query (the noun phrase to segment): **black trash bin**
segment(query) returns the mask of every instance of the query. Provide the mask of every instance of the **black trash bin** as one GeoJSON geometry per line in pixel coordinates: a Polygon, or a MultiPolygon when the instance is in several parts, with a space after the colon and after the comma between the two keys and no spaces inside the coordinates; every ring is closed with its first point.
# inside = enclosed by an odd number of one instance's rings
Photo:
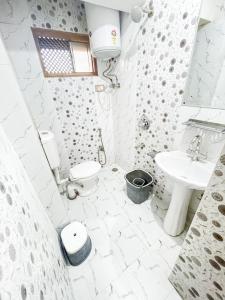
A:
{"type": "Polygon", "coordinates": [[[131,172],[130,172],[125,175],[126,184],[127,188],[127,196],[136,204],[140,204],[146,200],[147,200],[152,189],[153,177],[149,173],[142,170],[135,170],[131,172]]]}

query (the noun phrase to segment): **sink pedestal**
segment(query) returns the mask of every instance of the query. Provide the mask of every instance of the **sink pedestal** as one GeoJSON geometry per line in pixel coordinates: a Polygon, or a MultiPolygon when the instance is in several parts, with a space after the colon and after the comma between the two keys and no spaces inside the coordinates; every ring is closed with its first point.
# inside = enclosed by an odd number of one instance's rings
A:
{"type": "Polygon", "coordinates": [[[175,183],[169,208],[166,215],[164,222],[164,229],[168,234],[172,236],[176,236],[180,234],[184,229],[187,215],[188,208],[192,193],[192,189],[188,188],[182,184],[180,183],[175,183]]]}
{"type": "Polygon", "coordinates": [[[187,213],[188,208],[191,196],[193,189],[204,190],[207,186],[210,178],[212,174],[215,167],[215,164],[211,162],[203,160],[204,161],[193,161],[185,152],[177,151],[171,151],[169,152],[163,152],[156,154],[155,159],[157,165],[169,178],[173,180],[174,184],[174,188],[171,201],[164,223],[164,228],[167,233],[172,236],[178,235],[183,231],[185,224],[187,213]]]}

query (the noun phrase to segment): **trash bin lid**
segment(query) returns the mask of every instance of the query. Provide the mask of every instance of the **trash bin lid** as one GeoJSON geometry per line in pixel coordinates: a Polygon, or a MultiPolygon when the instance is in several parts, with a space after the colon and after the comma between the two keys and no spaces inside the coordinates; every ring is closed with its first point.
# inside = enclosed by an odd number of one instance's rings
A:
{"type": "Polygon", "coordinates": [[[61,232],[61,236],[62,242],[64,246],[67,253],[69,254],[73,254],[80,250],[83,247],[87,240],[88,236],[87,231],[84,225],[79,222],[73,222],[65,226],[61,232]]]}

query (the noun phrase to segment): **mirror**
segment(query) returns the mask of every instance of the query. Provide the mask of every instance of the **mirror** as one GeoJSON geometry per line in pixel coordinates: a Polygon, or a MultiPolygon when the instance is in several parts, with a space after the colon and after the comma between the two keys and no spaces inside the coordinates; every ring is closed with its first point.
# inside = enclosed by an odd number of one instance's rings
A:
{"type": "Polygon", "coordinates": [[[184,105],[213,108],[225,109],[225,9],[221,0],[203,0],[198,29],[195,46],[189,71],[189,75],[184,94],[184,105]]]}

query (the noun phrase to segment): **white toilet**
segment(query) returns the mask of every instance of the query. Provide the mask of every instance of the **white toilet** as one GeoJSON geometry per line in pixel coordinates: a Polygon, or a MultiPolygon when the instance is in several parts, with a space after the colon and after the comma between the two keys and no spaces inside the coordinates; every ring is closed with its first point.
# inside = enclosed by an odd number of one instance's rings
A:
{"type": "Polygon", "coordinates": [[[69,178],[61,180],[59,172],[60,160],[58,152],[57,147],[53,133],[49,131],[39,131],[40,138],[46,155],[50,166],[55,176],[56,181],[59,186],[66,182],[69,182],[68,189],[69,194],[71,195],[71,200],[73,197],[73,195],[76,196],[76,192],[78,192],[80,196],[87,196],[95,192],[98,186],[98,173],[101,169],[101,165],[97,162],[93,161],[88,161],[78,164],[69,170],[69,178]]]}
{"type": "Polygon", "coordinates": [[[101,168],[101,166],[98,162],[92,161],[87,161],[79,164],[70,169],[70,173],[69,176],[70,177],[70,181],[75,183],[75,185],[81,186],[81,190],[80,188],[79,191],[80,196],[87,196],[95,192],[98,186],[98,182],[99,180],[97,175],[101,168]]]}

